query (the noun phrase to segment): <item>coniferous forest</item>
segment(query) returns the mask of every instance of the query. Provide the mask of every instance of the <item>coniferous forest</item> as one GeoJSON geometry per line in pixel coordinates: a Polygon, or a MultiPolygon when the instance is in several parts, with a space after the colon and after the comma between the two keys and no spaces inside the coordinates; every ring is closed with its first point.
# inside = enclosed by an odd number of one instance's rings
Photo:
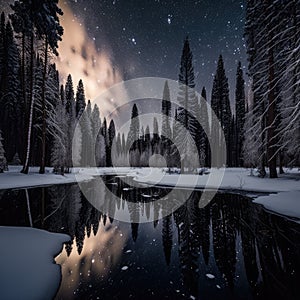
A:
{"type": "MultiPolygon", "coordinates": [[[[222,55],[219,56],[212,84],[211,98],[207,100],[207,90],[195,80],[193,54],[191,50],[193,40],[188,37],[184,40],[178,73],[178,107],[172,107],[168,80],[161,91],[161,124],[154,118],[152,128],[147,125],[145,129],[139,119],[139,104],[132,105],[131,123],[128,133],[118,132],[113,119],[107,120],[101,117],[101,109],[86,98],[84,81],[74,82],[70,73],[64,83],[55,64],[55,56],[59,55],[59,43],[64,37],[64,30],[59,21],[64,12],[59,8],[58,1],[31,1],[21,0],[14,2],[11,6],[12,13],[6,14],[2,11],[0,29],[0,172],[7,170],[8,164],[23,165],[22,172],[28,173],[30,166],[39,166],[39,173],[44,174],[46,165],[53,167],[55,173],[63,174],[70,171],[73,165],[85,167],[92,166],[93,162],[88,155],[90,149],[94,148],[96,165],[101,167],[116,165],[126,167],[128,159],[131,166],[148,166],[150,157],[154,154],[163,155],[169,167],[179,167],[183,172],[193,166],[211,167],[209,135],[218,136],[216,125],[205,103],[209,103],[222,127],[227,149],[226,167],[258,167],[261,176],[265,177],[268,166],[271,179],[277,177],[277,169],[283,173],[283,167],[300,166],[300,125],[299,76],[300,5],[299,1],[247,1],[244,35],[247,49],[248,69],[245,73],[240,62],[235,66],[236,76],[234,91],[235,98],[231,100],[228,80],[222,55]],[[76,141],[82,145],[76,153],[72,153],[72,142],[76,127],[76,141]],[[204,102],[197,97],[195,90],[199,91],[204,102]],[[173,119],[184,126],[175,126],[173,119]],[[185,134],[183,128],[190,132],[190,136],[185,134]]],[[[213,143],[219,143],[218,137],[213,143]]]]}

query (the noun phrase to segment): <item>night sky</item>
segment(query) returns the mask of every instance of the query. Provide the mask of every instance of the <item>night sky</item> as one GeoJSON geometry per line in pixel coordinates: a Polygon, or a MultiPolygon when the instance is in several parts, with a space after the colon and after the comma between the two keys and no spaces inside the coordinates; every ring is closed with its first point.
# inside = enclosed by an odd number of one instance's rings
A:
{"type": "MultiPolygon", "coordinates": [[[[210,100],[211,89],[219,55],[223,55],[227,75],[229,79],[231,101],[233,105],[235,86],[236,63],[240,60],[246,74],[247,63],[245,45],[243,37],[246,1],[238,0],[163,1],[159,0],[139,1],[135,0],[60,0],[59,6],[63,9],[64,15],[62,20],[65,31],[62,42],[58,50],[60,54],[57,64],[63,83],[68,73],[72,74],[75,86],[81,77],[86,87],[87,98],[94,99],[104,89],[121,80],[152,76],[178,80],[180,59],[184,40],[188,34],[194,58],[194,66],[196,78],[196,88],[199,93],[204,85],[207,89],[208,96],[210,100]],[[116,70],[117,78],[108,75],[116,70]],[[94,66],[94,60],[97,61],[98,66],[94,66]]],[[[2,10],[10,13],[8,7],[13,1],[0,0],[2,10]]],[[[109,103],[100,105],[107,111],[111,110],[109,103]]]]}
{"type": "Polygon", "coordinates": [[[177,80],[178,76],[180,59],[184,39],[188,34],[193,53],[196,79],[196,90],[201,91],[203,85],[207,87],[208,94],[210,95],[213,79],[219,54],[223,55],[226,71],[229,81],[231,98],[234,97],[235,76],[237,63],[240,59],[246,71],[247,63],[243,35],[246,1],[230,0],[172,1],[153,0],[149,1],[117,0],[88,0],[70,0],[66,2],[72,10],[75,18],[84,24],[90,38],[95,41],[96,47],[99,51],[104,50],[110,53],[113,63],[121,72],[124,79],[149,76],[158,76],[177,80]]]}

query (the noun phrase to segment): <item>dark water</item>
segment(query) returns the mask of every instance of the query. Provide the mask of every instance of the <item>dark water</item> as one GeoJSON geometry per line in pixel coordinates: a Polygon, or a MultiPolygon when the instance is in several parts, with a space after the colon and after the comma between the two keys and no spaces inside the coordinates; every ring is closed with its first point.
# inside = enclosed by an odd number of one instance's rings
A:
{"type": "Polygon", "coordinates": [[[127,205],[127,201],[140,203],[140,214],[147,218],[152,214],[159,216],[165,208],[154,204],[148,211],[143,204],[147,200],[142,194],[167,195],[168,190],[152,188],[122,190],[127,185],[115,177],[107,177],[108,186],[121,200],[113,204],[109,199],[109,195],[103,192],[104,207],[100,213],[82,195],[77,185],[63,185],[25,190],[0,191],[0,225],[21,226],[31,226],[55,232],[66,233],[72,237],[72,242],[67,243],[55,262],[62,264],[62,282],[55,299],[300,299],[300,225],[281,217],[268,213],[260,206],[252,203],[251,199],[239,195],[219,193],[203,210],[198,207],[201,192],[193,192],[186,203],[174,212],[158,221],[139,224],[121,222],[114,219],[115,215],[127,205]],[[213,279],[208,278],[207,274],[215,275],[213,279]]]}

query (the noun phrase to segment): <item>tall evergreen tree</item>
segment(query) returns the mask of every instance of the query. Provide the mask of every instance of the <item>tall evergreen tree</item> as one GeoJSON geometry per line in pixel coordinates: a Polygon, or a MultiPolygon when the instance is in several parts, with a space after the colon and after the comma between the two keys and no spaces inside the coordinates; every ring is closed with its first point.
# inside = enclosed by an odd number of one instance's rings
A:
{"type": "Polygon", "coordinates": [[[208,113],[208,107],[206,91],[205,87],[204,86],[201,93],[200,108],[200,123],[203,130],[202,132],[201,141],[201,148],[203,149],[204,155],[204,165],[207,167],[211,166],[210,165],[210,147],[208,137],[210,134],[209,118],[208,113]]]}
{"type": "Polygon", "coordinates": [[[237,160],[236,158],[237,166],[239,167],[243,166],[242,152],[244,139],[244,135],[245,113],[245,84],[243,76],[243,71],[241,67],[241,62],[238,63],[238,64],[236,76],[236,85],[235,100],[236,122],[236,150],[237,160]]]}
{"type": "Polygon", "coordinates": [[[51,164],[54,168],[54,172],[64,175],[66,164],[67,144],[68,130],[66,120],[66,108],[64,98],[62,98],[56,107],[55,112],[55,123],[56,127],[54,132],[53,141],[51,152],[51,164]]]}
{"type": "Polygon", "coordinates": [[[162,102],[162,120],[161,141],[161,153],[166,156],[167,162],[170,160],[171,148],[171,144],[172,134],[170,121],[171,113],[171,105],[170,92],[168,84],[168,81],[166,81],[164,87],[162,102]]]}
{"type": "MultiPolygon", "coordinates": [[[[225,73],[224,65],[222,55],[219,56],[216,74],[215,73],[213,84],[211,103],[211,106],[222,127],[226,144],[227,164],[228,166],[232,166],[232,162],[230,148],[231,147],[230,142],[230,133],[232,117],[229,98],[229,91],[228,80],[225,73]]],[[[220,149],[220,153],[224,153],[222,147],[220,134],[218,131],[216,122],[212,122],[212,131],[214,135],[218,136],[219,142],[218,142],[220,149]]]]}
{"type": "Polygon", "coordinates": [[[112,149],[113,141],[115,137],[116,132],[114,122],[115,121],[111,120],[109,125],[108,132],[108,137],[107,154],[107,166],[110,167],[112,166],[112,155],[116,156],[116,153],[112,153],[112,149]]]}
{"type": "Polygon", "coordinates": [[[158,122],[156,117],[154,117],[153,122],[153,130],[152,147],[152,153],[158,154],[160,151],[159,152],[160,139],[159,135],[158,122]]]}
{"type": "Polygon", "coordinates": [[[82,80],[80,79],[77,87],[76,98],[76,116],[78,120],[81,116],[81,115],[85,109],[86,105],[85,96],[84,88],[82,80]]]}
{"type": "Polygon", "coordinates": [[[131,167],[132,166],[138,166],[139,164],[139,154],[140,156],[138,144],[139,139],[140,127],[139,116],[138,109],[136,104],[134,104],[132,110],[130,127],[129,130],[126,143],[126,150],[129,154],[129,159],[131,167]]]}
{"type": "Polygon", "coordinates": [[[168,139],[171,139],[171,128],[170,124],[171,110],[171,105],[170,92],[169,88],[168,81],[165,81],[164,90],[163,89],[162,108],[162,133],[161,131],[162,138],[164,137],[168,139]]]}
{"type": "MultiPolygon", "coordinates": [[[[188,36],[184,42],[182,53],[180,66],[179,81],[179,85],[178,102],[180,106],[178,109],[178,120],[184,126],[178,126],[177,134],[175,138],[177,143],[180,147],[179,151],[181,155],[181,166],[182,172],[184,172],[185,162],[189,156],[191,156],[190,150],[193,151],[192,148],[186,147],[188,145],[194,144],[193,141],[189,140],[189,135],[185,133],[188,129],[192,138],[195,138],[197,130],[196,114],[197,106],[198,105],[194,89],[195,87],[194,79],[193,56],[190,48],[188,36]]],[[[192,167],[194,166],[187,165],[187,167],[192,167]]]]}
{"type": "Polygon", "coordinates": [[[65,171],[69,172],[73,164],[72,163],[72,143],[74,135],[76,122],[76,114],[75,103],[74,92],[72,76],[69,74],[67,78],[67,81],[65,87],[65,96],[66,114],[67,118],[66,120],[68,129],[67,136],[66,156],[67,162],[67,170],[65,171]]]}
{"type": "Polygon", "coordinates": [[[81,113],[80,122],[79,121],[82,134],[81,161],[81,165],[85,167],[89,167],[91,166],[93,162],[93,158],[91,157],[91,153],[94,153],[91,151],[92,145],[92,129],[91,120],[89,117],[87,110],[85,110],[81,113]]]}
{"type": "Polygon", "coordinates": [[[126,152],[126,146],[125,135],[126,134],[122,133],[121,146],[122,144],[122,153],[125,154],[126,152]]]}
{"type": "Polygon", "coordinates": [[[58,41],[62,41],[61,37],[63,33],[63,28],[60,24],[59,16],[63,15],[62,10],[58,6],[58,0],[41,0],[34,3],[37,7],[37,13],[34,20],[37,34],[38,38],[43,41],[44,50],[43,53],[44,64],[43,69],[42,92],[42,134],[41,138],[42,146],[41,161],[39,173],[43,174],[45,173],[46,153],[47,119],[46,105],[47,106],[46,100],[47,74],[48,72],[49,50],[56,55],[58,55],[57,49],[58,47],[58,41]]]}
{"type": "Polygon", "coordinates": [[[20,91],[19,68],[19,53],[10,22],[7,22],[6,25],[4,35],[1,39],[3,43],[4,48],[2,52],[2,67],[0,70],[1,75],[0,96],[0,105],[2,109],[0,111],[0,128],[2,132],[4,140],[4,148],[5,148],[8,161],[11,161],[15,153],[19,151],[18,139],[17,138],[19,133],[18,126],[22,126],[21,119],[21,110],[22,108],[19,102],[20,91]]]}

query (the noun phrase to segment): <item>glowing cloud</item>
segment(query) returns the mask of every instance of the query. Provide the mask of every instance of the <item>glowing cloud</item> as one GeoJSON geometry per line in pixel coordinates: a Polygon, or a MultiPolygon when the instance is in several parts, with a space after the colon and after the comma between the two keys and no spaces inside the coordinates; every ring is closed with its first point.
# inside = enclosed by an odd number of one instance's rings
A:
{"type": "MultiPolygon", "coordinates": [[[[112,63],[110,53],[102,51],[98,52],[96,48],[94,40],[88,36],[84,26],[73,14],[71,10],[64,1],[60,1],[59,5],[65,14],[59,19],[64,29],[64,34],[58,48],[59,55],[56,60],[56,64],[60,74],[61,78],[64,83],[68,75],[71,73],[75,90],[79,80],[82,79],[85,87],[86,98],[92,101],[97,97],[115,84],[122,82],[122,76],[120,72],[112,63]]],[[[105,99],[98,98],[97,101],[102,113],[105,115],[110,112],[118,105],[125,103],[126,99],[126,93],[120,84],[118,89],[114,89],[113,94],[105,92],[105,99]]]]}

